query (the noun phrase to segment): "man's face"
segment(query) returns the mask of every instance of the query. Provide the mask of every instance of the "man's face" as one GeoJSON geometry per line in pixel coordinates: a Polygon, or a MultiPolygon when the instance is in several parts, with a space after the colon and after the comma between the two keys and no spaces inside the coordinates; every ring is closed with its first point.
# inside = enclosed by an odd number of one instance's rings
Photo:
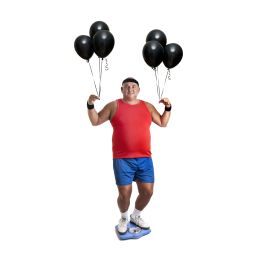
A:
{"type": "Polygon", "coordinates": [[[140,90],[139,86],[136,83],[132,82],[126,82],[122,85],[121,90],[124,98],[131,99],[136,99],[138,94],[140,90]]]}

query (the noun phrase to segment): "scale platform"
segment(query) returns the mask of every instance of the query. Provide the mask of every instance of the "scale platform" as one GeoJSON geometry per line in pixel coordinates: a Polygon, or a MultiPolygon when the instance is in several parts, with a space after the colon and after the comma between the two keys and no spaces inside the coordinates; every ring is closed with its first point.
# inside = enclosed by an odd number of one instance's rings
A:
{"type": "Polygon", "coordinates": [[[120,234],[117,230],[117,225],[115,226],[115,230],[117,235],[119,239],[120,240],[137,239],[138,239],[150,233],[151,231],[151,229],[143,229],[130,222],[128,224],[128,229],[126,233],[124,234],[120,234]]]}

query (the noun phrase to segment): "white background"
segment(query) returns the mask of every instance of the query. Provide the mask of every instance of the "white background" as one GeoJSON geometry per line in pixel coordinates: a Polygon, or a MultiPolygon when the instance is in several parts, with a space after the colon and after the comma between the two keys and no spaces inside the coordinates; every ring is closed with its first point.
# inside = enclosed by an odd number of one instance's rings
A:
{"type": "MultiPolygon", "coordinates": [[[[260,138],[259,69],[260,51],[259,26],[260,22],[257,1],[190,1],[186,0],[178,1],[77,1],[40,1],[1,1],[0,10],[1,41],[0,55],[1,74],[0,79],[0,173],[0,258],[4,260],[11,259],[156,259],[256,259],[260,259],[259,162],[260,138]],[[176,42],[182,46],[184,53],[183,59],[179,65],[171,70],[172,80],[167,82],[165,96],[169,97],[173,105],[172,116],[167,128],[151,127],[153,156],[156,174],[155,192],[150,204],[143,212],[143,216],[151,224],[152,230],[151,234],[138,240],[119,241],[113,229],[120,217],[116,202],[117,194],[112,168],[111,139],[112,130],[109,121],[100,127],[92,127],[87,117],[86,100],[95,89],[88,66],[76,53],[73,46],[75,38],[82,34],[88,35],[91,24],[98,20],[106,21],[115,39],[115,46],[108,58],[109,70],[103,72],[101,100],[96,103],[97,111],[110,101],[120,97],[120,83],[126,76],[133,76],[139,80],[141,89],[140,98],[153,103],[161,113],[164,107],[158,104],[154,73],[143,61],[142,50],[146,36],[151,29],[160,29],[165,32],[169,42],[176,42]]],[[[96,79],[98,74],[97,57],[93,56],[91,60],[96,79]]],[[[159,68],[164,78],[165,70],[162,64],[159,68]]],[[[134,189],[131,211],[136,193],[134,189]]]]}

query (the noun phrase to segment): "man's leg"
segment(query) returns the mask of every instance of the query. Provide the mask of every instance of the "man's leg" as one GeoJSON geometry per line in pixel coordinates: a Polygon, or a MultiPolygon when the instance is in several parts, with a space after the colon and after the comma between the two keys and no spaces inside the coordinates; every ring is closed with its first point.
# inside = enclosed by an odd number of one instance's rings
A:
{"type": "Polygon", "coordinates": [[[130,203],[130,199],[132,191],[132,184],[128,185],[124,185],[120,186],[119,185],[117,186],[118,188],[119,195],[117,200],[118,206],[120,210],[121,213],[126,212],[128,210],[130,203]]]}
{"type": "Polygon", "coordinates": [[[120,210],[121,214],[121,217],[118,224],[117,229],[120,234],[123,234],[127,232],[128,226],[128,210],[130,203],[130,199],[132,191],[132,186],[131,184],[129,185],[123,185],[117,186],[118,188],[119,195],[117,200],[118,206],[120,210]]]}
{"type": "Polygon", "coordinates": [[[150,225],[143,220],[140,215],[142,210],[146,207],[150,200],[152,196],[153,192],[153,183],[145,183],[138,181],[136,181],[139,193],[135,203],[135,208],[133,212],[134,213],[130,215],[130,219],[132,223],[134,223],[138,226],[144,229],[149,229],[150,227],[150,225]]]}
{"type": "Polygon", "coordinates": [[[149,202],[153,194],[153,191],[154,183],[143,183],[139,181],[136,181],[138,189],[139,194],[136,200],[135,204],[135,208],[140,211],[142,211],[146,206],[149,202]]]}

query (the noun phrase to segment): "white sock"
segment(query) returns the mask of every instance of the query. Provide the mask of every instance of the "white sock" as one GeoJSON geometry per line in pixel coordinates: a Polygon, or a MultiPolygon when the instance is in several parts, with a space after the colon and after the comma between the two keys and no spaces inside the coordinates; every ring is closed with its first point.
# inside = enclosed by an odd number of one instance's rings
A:
{"type": "Polygon", "coordinates": [[[124,218],[128,220],[128,211],[124,212],[121,212],[121,218],[124,218]]]}
{"type": "Polygon", "coordinates": [[[142,211],[139,210],[135,208],[132,214],[135,218],[135,216],[140,216],[140,215],[142,211]]]}

